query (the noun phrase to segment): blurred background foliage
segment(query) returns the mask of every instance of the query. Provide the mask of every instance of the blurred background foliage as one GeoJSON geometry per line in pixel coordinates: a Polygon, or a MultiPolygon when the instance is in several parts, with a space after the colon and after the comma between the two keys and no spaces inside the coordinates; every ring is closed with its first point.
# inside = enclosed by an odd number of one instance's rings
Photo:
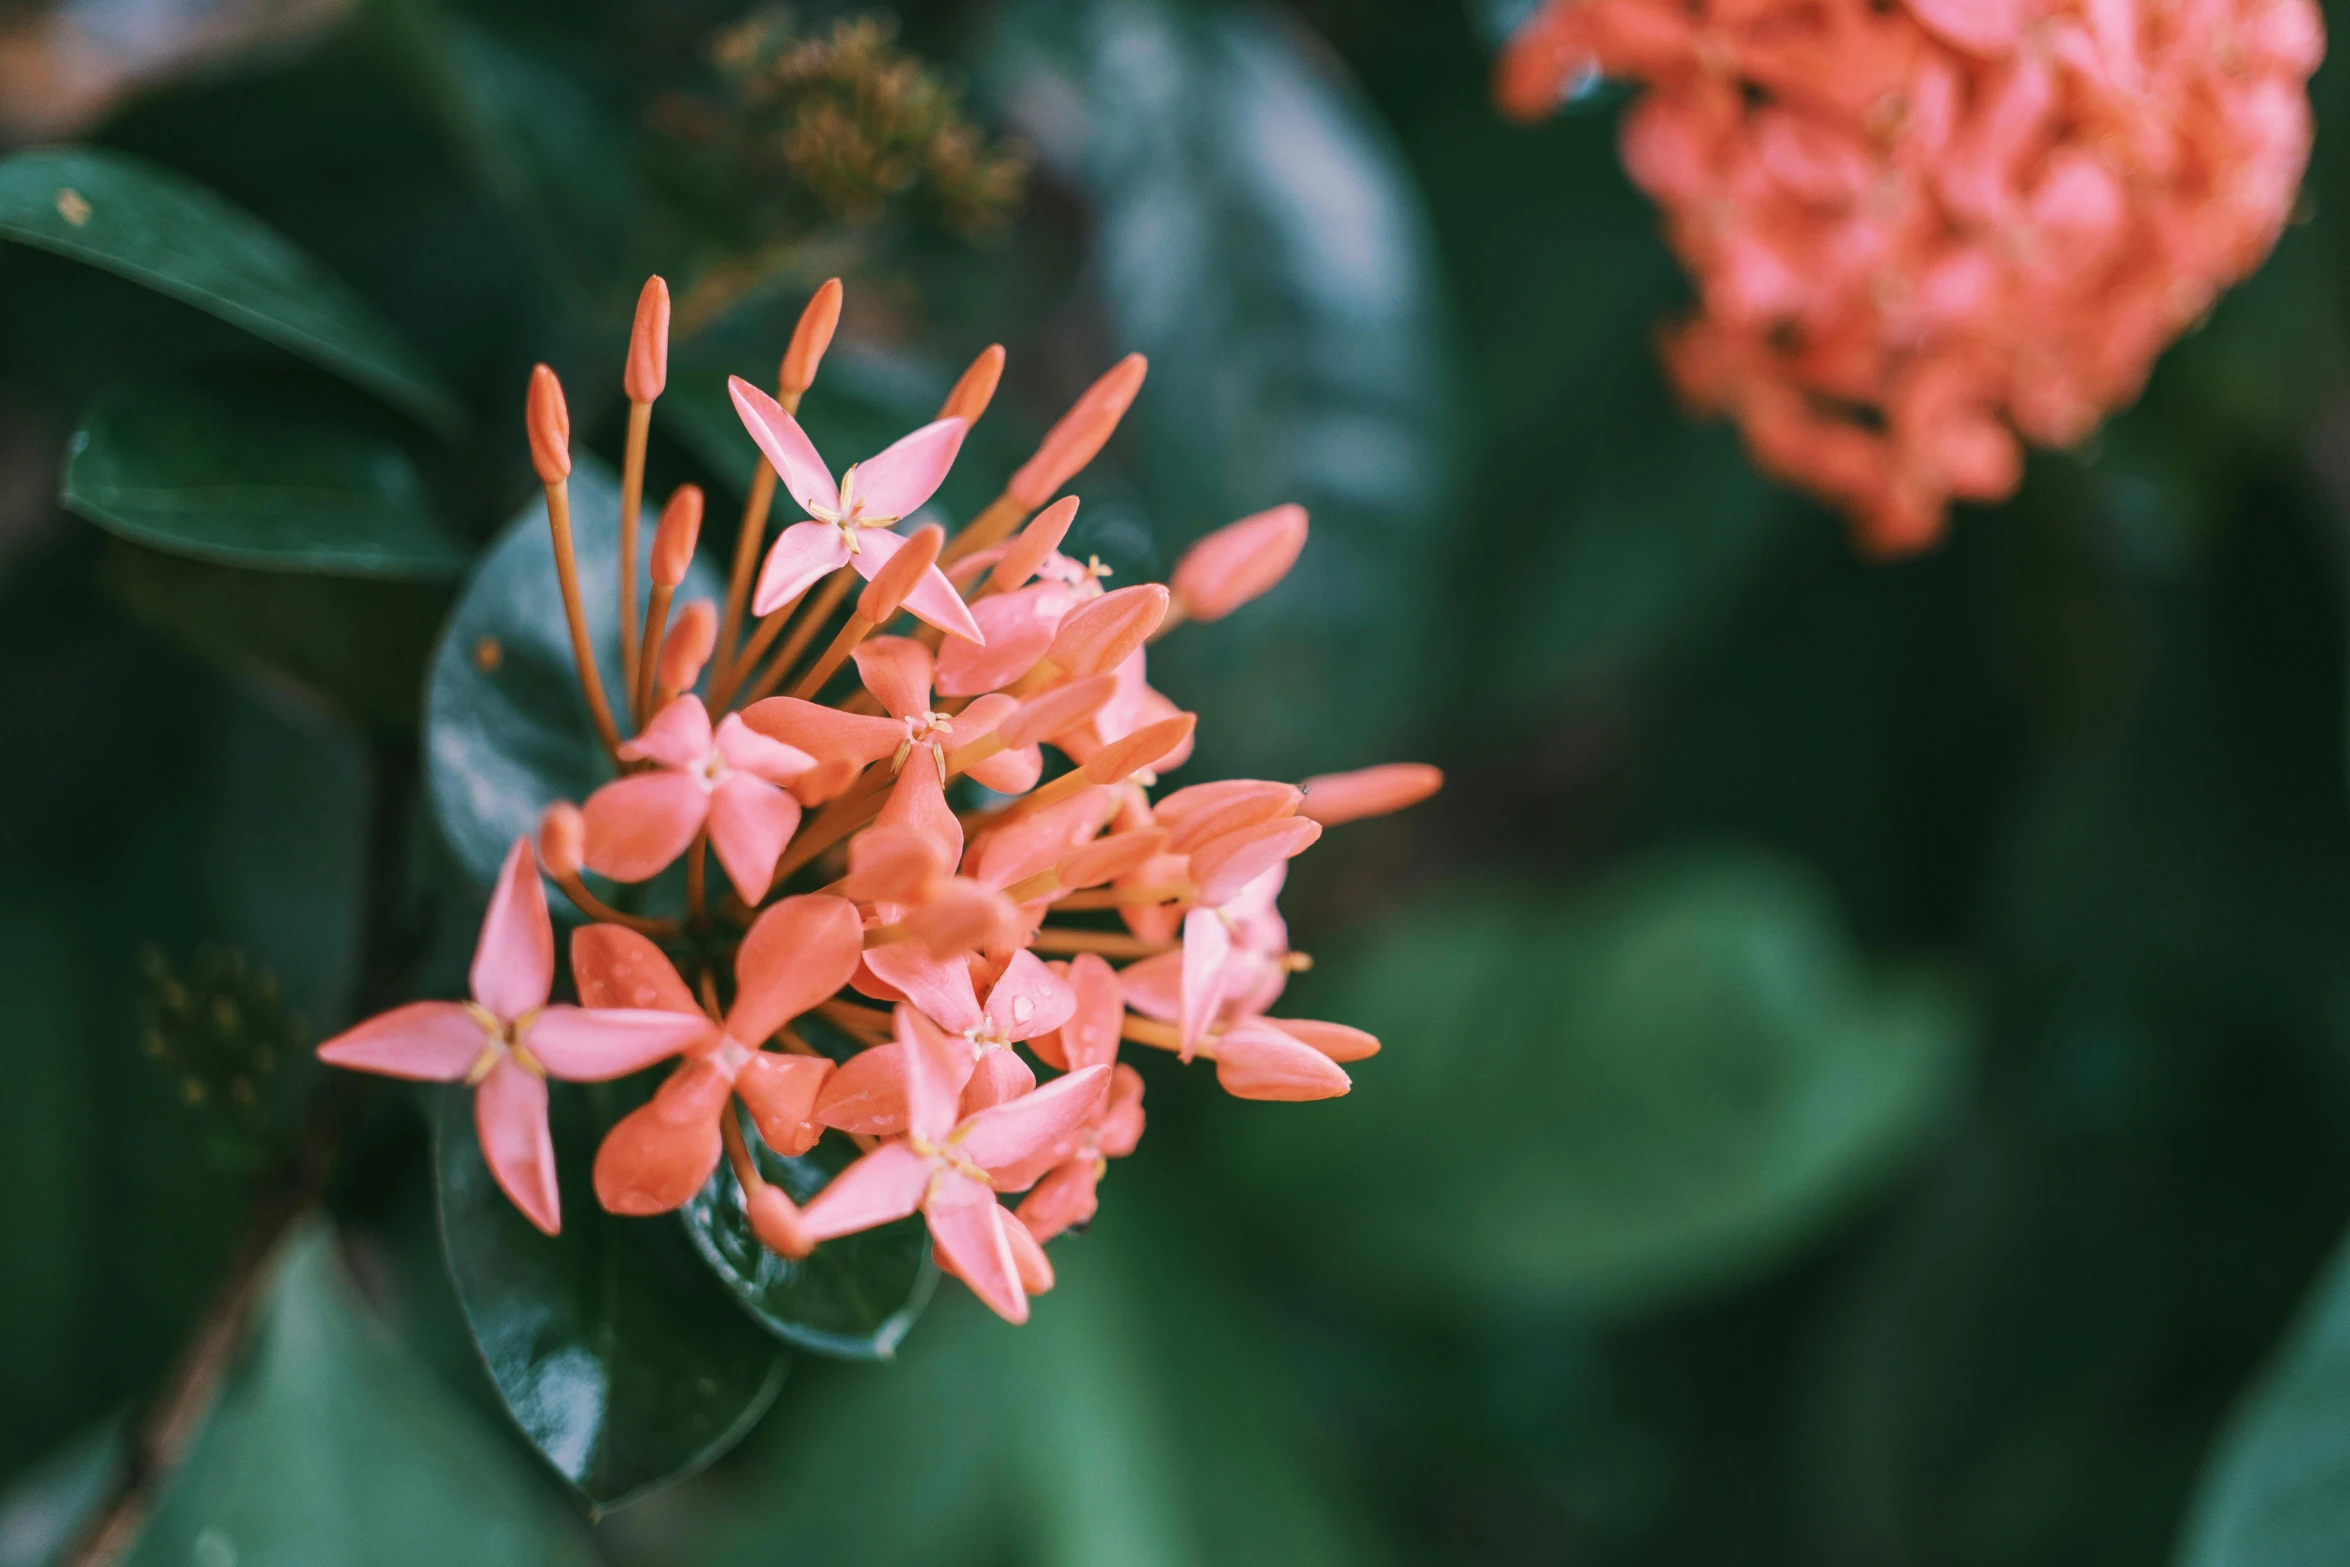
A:
{"type": "Polygon", "coordinates": [[[1312,508],[1314,543],[1290,583],[1228,624],[1167,642],[1155,678],[1207,717],[1198,769],[1290,777],[1409,753],[1449,769],[1445,795],[1297,867],[1298,1006],[1386,1039],[1349,1099],[1304,1108],[1225,1103],[1197,1075],[1151,1074],[1151,1133],[1024,1331],[947,1291],[888,1366],[794,1359],[758,1434],[703,1475],[595,1523],[507,1426],[440,1261],[424,1101],[380,1100],[342,1163],[327,1227],[300,1233],[222,1406],[161,1508],[139,1562],[1086,1563],[2265,1563],[2350,1560],[2350,1286],[2328,1261],[2350,1205],[2350,826],[2344,810],[2344,551],[2350,475],[2339,67],[2317,77],[2320,139],[2303,222],[2086,451],[2036,458],[2022,496],[1903,565],[1861,562],[1828,514],[1757,479],[1727,431],[1679,415],[1650,354],[1686,290],[1618,163],[1609,104],[1514,130],[1486,102],[1489,49],[1518,8],[1421,0],[917,0],[888,17],[817,3],[751,16],[715,0],[9,0],[0,6],[0,135],[90,142],[164,167],[258,221],[243,255],[285,281],[265,298],[156,282],[187,236],[83,256],[49,164],[1,190],[0,333],[0,837],[0,1567],[47,1561],[235,1243],[251,1161],[313,1079],[304,1044],[462,957],[473,895],[420,801],[417,728],[428,653],[460,572],[528,494],[518,395],[535,358],[565,373],[584,445],[617,455],[618,342],[645,272],[671,276],[681,329],[653,475],[739,496],[749,460],[717,391],[726,370],[763,380],[809,287],[845,273],[851,312],[807,412],[818,439],[873,440],[923,414],[978,347],[1008,344],[1006,388],[944,500],[963,516],[1093,372],[1130,348],[1152,356],[1149,386],[1085,495],[1076,546],[1134,580],[1209,526],[1284,499],[1312,508]],[[332,514],[357,556],[301,557],[275,520],[332,514]]]}

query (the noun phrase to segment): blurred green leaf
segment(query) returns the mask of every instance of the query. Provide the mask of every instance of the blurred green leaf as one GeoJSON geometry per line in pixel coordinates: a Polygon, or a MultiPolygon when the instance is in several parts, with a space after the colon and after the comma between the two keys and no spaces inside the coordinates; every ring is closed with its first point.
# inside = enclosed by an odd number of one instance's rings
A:
{"type": "Polygon", "coordinates": [[[541,1234],[498,1188],[480,1153],[471,1092],[459,1084],[439,1091],[435,1141],[441,1226],[451,1274],[477,1347],[508,1410],[531,1442],[596,1511],[620,1507],[706,1464],[739,1440],[773,1401],[789,1359],[707,1279],[690,1249],[667,1222],[612,1217],[595,1200],[590,1173],[598,1142],[626,1091],[612,1088],[557,1088],[551,1107],[562,1186],[562,1229],[558,1237],[541,1234]]]}
{"type": "Polygon", "coordinates": [[[454,1398],[375,1329],[340,1272],[330,1231],[313,1224],[290,1238],[244,1365],[232,1379],[129,1559],[129,1567],[178,1567],[234,1562],[312,1567],[472,1567],[553,1567],[594,1562],[595,1552],[514,1455],[503,1449],[454,1398]]]}
{"type": "Polygon", "coordinates": [[[116,540],[110,541],[103,569],[110,591],[134,616],[232,671],[299,695],[371,727],[396,731],[415,727],[428,655],[448,597],[446,590],[423,584],[252,571],[161,553],[116,540]]]}
{"type": "Polygon", "coordinates": [[[70,146],[30,149],[0,161],[0,236],[96,266],[185,302],[261,337],[385,399],[445,434],[457,429],[463,414],[436,377],[354,291],[277,232],[195,182],[154,164],[104,149],[70,146]]]}
{"type": "Polygon", "coordinates": [[[1788,861],[1714,852],[1645,865],[1558,912],[1520,899],[1450,900],[1390,923],[1330,962],[1311,989],[1312,1010],[1373,1030],[1386,1045],[1347,1098],[1254,1124],[1254,1169],[1287,1190],[1345,1275],[1432,1300],[1556,1300],[1599,1312],[1630,1311],[1748,1274],[1798,1246],[1901,1164],[1954,1108],[1963,1074],[1965,1023],[1948,987],[1911,972],[1873,972],[1853,948],[1826,889],[1788,861]]]}
{"type": "Polygon", "coordinates": [[[2350,1248],[2342,1249],[2316,1281],[2296,1329],[2229,1423],[2209,1461],[2177,1555],[2178,1567],[2317,1567],[2350,1559],[2350,1248]]]}
{"type": "Polygon", "coordinates": [[[1320,1446],[1291,1408],[1264,1328],[1209,1269],[1178,1214],[1123,1194],[1086,1235],[1053,1248],[1060,1281],[1019,1329],[998,1322],[956,1285],[896,1365],[838,1369],[732,1476],[686,1534],[665,1532],[660,1559],[706,1567],[853,1560],[871,1567],[977,1567],[1016,1561],[1034,1567],[1196,1567],[1233,1562],[1370,1567],[1387,1554],[1306,1457],[1320,1446]]]}
{"type": "Polygon", "coordinates": [[[1217,724],[1200,738],[1217,763],[1278,774],[1375,759],[1412,722],[1425,698],[1437,529],[1470,522],[1443,509],[1451,474],[1445,333],[1428,222],[1407,167],[1336,62],[1300,29],[1268,12],[1134,0],[1028,0],[1007,9],[991,58],[993,95],[1051,173],[1092,199],[1091,267],[1112,325],[1111,348],[1146,352],[1152,370],[1129,421],[1136,476],[1164,559],[1207,529],[1284,501],[1309,507],[1314,537],[1289,581],[1230,620],[1152,650],[1176,693],[1215,691],[1217,724]]]}
{"type": "Polygon", "coordinates": [[[67,508],[134,543],[211,562],[261,570],[399,579],[446,579],[462,573],[470,551],[447,530],[412,461],[390,432],[339,416],[298,391],[191,382],[155,385],[120,384],[95,406],[70,441],[62,498],[67,508]]]}
{"type": "MultiPolygon", "coordinates": [[[[679,1216],[702,1258],[756,1319],[782,1341],[819,1354],[848,1359],[890,1359],[930,1299],[938,1280],[925,1224],[917,1217],[828,1242],[803,1261],[790,1261],[764,1246],[752,1232],[732,1170],[722,1165],[679,1216]]],[[[806,1156],[785,1159],[766,1146],[746,1120],[745,1137],[765,1179],[804,1206],[855,1156],[853,1148],[832,1137],[806,1156]]]]}
{"type": "MultiPolygon", "coordinates": [[[[426,760],[433,806],[444,833],[470,877],[486,888],[516,836],[535,831],[541,811],[556,798],[579,801],[612,775],[580,689],[542,495],[523,510],[489,545],[467,583],[433,653],[426,707],[426,760]]],[[[598,647],[604,687],[618,717],[624,712],[617,628],[619,493],[610,471],[583,460],[569,480],[573,533],[584,612],[598,647]]],[[[721,600],[725,584],[706,560],[698,559],[675,597],[679,608],[696,598],[721,600]]],[[[654,529],[649,524],[640,531],[639,593],[644,593],[654,529]]]]}

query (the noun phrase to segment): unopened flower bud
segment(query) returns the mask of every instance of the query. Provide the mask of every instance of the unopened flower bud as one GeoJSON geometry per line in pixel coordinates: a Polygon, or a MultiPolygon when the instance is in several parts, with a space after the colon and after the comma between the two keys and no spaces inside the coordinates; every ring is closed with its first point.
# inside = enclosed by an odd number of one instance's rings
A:
{"type": "Polygon", "coordinates": [[[1392,813],[1421,802],[1440,790],[1445,780],[1440,768],[1420,763],[1390,763],[1338,774],[1322,775],[1307,780],[1299,813],[1327,826],[1392,813]]]}
{"type": "Polygon", "coordinates": [[[935,524],[927,524],[908,536],[896,554],[877,570],[860,595],[856,612],[860,619],[872,625],[882,625],[896,615],[905,598],[915,589],[936,561],[945,540],[944,529],[935,524]]]}
{"type": "Polygon", "coordinates": [[[975,423],[988,407],[999,383],[1006,356],[1001,344],[988,346],[971,364],[954,385],[939,412],[938,419],[959,417],[975,423]]]}
{"type": "Polygon", "coordinates": [[[1217,620],[1276,586],[1296,562],[1308,536],[1308,515],[1302,507],[1290,503],[1258,513],[1211,532],[1191,546],[1178,561],[1169,584],[1188,619],[1204,622],[1217,620]]]}
{"type": "Polygon", "coordinates": [[[798,322],[779,370],[779,391],[781,400],[790,404],[805,393],[812,384],[837,327],[844,293],[838,277],[827,280],[814,294],[798,322]]]}
{"type": "Polygon", "coordinates": [[[1183,712],[1151,724],[1105,745],[1083,764],[1082,771],[1090,781],[1099,784],[1116,784],[1155,764],[1189,740],[1196,725],[1196,714],[1183,712]]]}
{"type": "Polygon", "coordinates": [[[818,761],[817,766],[802,774],[788,785],[789,792],[805,807],[815,807],[836,798],[852,784],[861,772],[860,764],[845,758],[835,757],[818,761]]]}
{"type": "Polygon", "coordinates": [[[660,397],[666,384],[671,311],[670,293],[664,279],[658,276],[649,278],[639,297],[631,336],[624,382],[626,395],[632,403],[649,404],[660,397]]]}
{"type": "Polygon", "coordinates": [[[1062,620],[1046,655],[1050,662],[1070,675],[1081,678],[1113,671],[1147,640],[1164,619],[1171,599],[1167,587],[1148,582],[1107,593],[1070,611],[1062,620]]]}
{"type": "Polygon", "coordinates": [[[1193,853],[1191,861],[1192,876],[1198,888],[1197,901],[1202,907],[1219,907],[1268,870],[1310,847],[1323,832],[1322,824],[1303,817],[1288,817],[1242,829],[1216,838],[1193,853]]]}
{"type": "Polygon", "coordinates": [[[1004,546],[988,583],[996,592],[1012,592],[1023,586],[1032,578],[1048,556],[1060,546],[1075,518],[1079,505],[1078,497],[1068,495],[1038,514],[1009,545],[1004,546]]]}
{"type": "Polygon", "coordinates": [[[572,467],[569,454],[570,422],[561,384],[551,368],[541,363],[533,369],[526,405],[526,424],[534,467],[542,483],[552,486],[566,479],[572,467]]]}
{"type": "Polygon", "coordinates": [[[1001,891],[958,878],[940,885],[928,900],[905,915],[902,924],[939,961],[979,951],[1001,951],[1018,944],[1020,921],[1017,909],[1001,891]]]}
{"type": "Polygon", "coordinates": [[[1050,430],[1033,456],[1014,474],[1006,493],[1022,508],[1032,510],[1043,505],[1092,460],[1105,445],[1138,392],[1148,368],[1145,357],[1139,353],[1131,354],[1098,379],[1050,430]]]}
{"type": "Polygon", "coordinates": [[[1333,1061],[1347,1063],[1369,1058],[1380,1051],[1380,1041],[1368,1032],[1341,1023],[1284,1017],[1276,1021],[1280,1030],[1315,1049],[1333,1061]]]}
{"type": "Polygon", "coordinates": [[[914,904],[925,901],[951,870],[929,835],[907,829],[872,827],[853,838],[848,847],[848,869],[840,892],[852,902],[914,904]]]}
{"type": "Polygon", "coordinates": [[[538,858],[546,874],[561,884],[579,877],[584,855],[585,826],[581,811],[570,802],[558,800],[550,804],[542,814],[537,840],[538,858]]]}
{"type": "Polygon", "coordinates": [[[806,1235],[799,1210],[780,1189],[770,1184],[762,1184],[747,1198],[746,1211],[755,1235],[768,1248],[789,1259],[798,1260],[813,1252],[815,1242],[806,1235]]]}
{"type": "Polygon", "coordinates": [[[656,529],[651,558],[651,574],[653,582],[673,588],[684,582],[696,548],[704,511],[704,494],[698,486],[686,484],[676,490],[663,510],[656,529]]]}
{"type": "Polygon", "coordinates": [[[1101,885],[1134,872],[1167,847],[1169,835],[1158,829],[1144,829],[1097,839],[1065,857],[1055,870],[1062,887],[1079,889],[1101,885]]]}
{"type": "Polygon", "coordinates": [[[1020,749],[1066,733],[1091,719],[1116,693],[1116,676],[1106,674],[1060,685],[1037,696],[997,725],[996,732],[1006,749],[1020,749]]]}
{"type": "Polygon", "coordinates": [[[717,618],[715,608],[708,600],[689,601],[678,613],[663,641],[656,673],[660,686],[667,690],[683,692],[691,689],[711,655],[716,641],[717,618]]]}
{"type": "Polygon", "coordinates": [[[1170,830],[1169,849],[1185,854],[1221,835],[1295,814],[1303,795],[1298,788],[1277,782],[1256,780],[1224,780],[1176,792],[1154,806],[1153,816],[1170,830]]]}

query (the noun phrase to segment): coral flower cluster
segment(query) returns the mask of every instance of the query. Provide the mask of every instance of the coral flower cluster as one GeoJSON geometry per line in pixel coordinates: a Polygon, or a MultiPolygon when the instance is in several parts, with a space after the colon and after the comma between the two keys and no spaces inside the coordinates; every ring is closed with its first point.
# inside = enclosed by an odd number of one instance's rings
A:
{"type": "Polygon", "coordinates": [[[2157,355],[2265,258],[2291,214],[2312,138],[2306,84],[2324,49],[2312,0],[1552,0],[1514,38],[1498,68],[1497,94],[1505,111],[1535,119],[1602,75],[1646,84],[1622,131],[1627,171],[1663,207],[1669,239],[1695,281],[1700,307],[1664,344],[1669,373],[1690,402],[1735,418],[1757,463],[1844,508],[1867,547],[1894,554],[1934,542],[1951,500],[2000,500],[2018,485],[2023,442],[2070,447],[2139,392],[2157,355]]]}
{"type": "Polygon", "coordinates": [[[839,316],[838,282],[820,291],[799,323],[774,394],[735,379],[731,397],[763,459],[742,523],[726,602],[672,604],[699,541],[701,496],[682,489],[656,523],[641,618],[635,576],[648,416],[666,381],[667,292],[655,278],[641,303],[625,381],[632,408],[620,514],[622,693],[605,690],[580,594],[569,516],[569,419],[553,373],[536,371],[526,412],[583,693],[616,775],[581,803],[557,801],[507,856],[479,938],[469,1001],[420,1001],[361,1024],[319,1047],[329,1063],[406,1078],[471,1083],[486,1164],[515,1206],[549,1234],[562,1222],[548,1117],[548,1080],[601,1081],[666,1065],[649,1099],[610,1128],[593,1163],[594,1192],[608,1211],[641,1217],[680,1209],[711,1181],[733,1180],[759,1240],[794,1259],[835,1238],[921,1213],[940,1264],[1011,1321],[1053,1280],[1042,1244],[1092,1216],[1107,1161],[1131,1153],[1143,1131],[1142,1077],[1120,1052],[1134,1044],[1210,1065],[1225,1090],[1247,1099],[1312,1100],[1341,1094],[1378,1041],[1345,1025],[1273,1015],[1288,975],[1303,966],[1275,904],[1289,862],[1333,825],[1415,804],[1442,783],[1434,768],[1400,763],[1295,783],[1242,779],[1162,786],[1191,753],[1195,719],[1149,685],[1148,644],[1181,623],[1217,620],[1280,582],[1306,542],[1306,513],[1282,505],[1210,534],[1159,584],[1107,585],[1103,568],[1061,553],[1079,503],[1056,495],[1100,451],[1139,389],[1145,365],[1131,357],[1086,391],[994,502],[954,536],[919,520],[994,392],[1002,350],[981,355],[933,422],[837,474],[796,421],[839,316]],[[803,1208],[761,1175],[750,1139],[795,1157],[833,1135],[861,1153],[803,1208]],[[568,944],[577,1004],[555,1003],[556,945],[543,878],[587,916],[568,944]],[[589,883],[648,883],[684,861],[683,907],[670,915],[622,912],[648,900],[589,883]],[[805,515],[767,541],[778,489],[805,515]]]}

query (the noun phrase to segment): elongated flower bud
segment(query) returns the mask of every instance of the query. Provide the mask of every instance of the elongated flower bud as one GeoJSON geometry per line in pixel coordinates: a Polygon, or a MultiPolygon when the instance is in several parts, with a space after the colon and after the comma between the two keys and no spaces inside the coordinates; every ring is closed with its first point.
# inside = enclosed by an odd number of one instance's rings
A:
{"type": "Polygon", "coordinates": [[[537,840],[538,858],[546,874],[560,883],[576,879],[580,874],[584,853],[584,819],[579,809],[569,802],[559,800],[550,804],[542,814],[537,840]]]}
{"type": "Polygon", "coordinates": [[[1171,588],[1187,619],[1203,622],[1217,620],[1276,586],[1294,565],[1307,539],[1308,515],[1302,507],[1288,503],[1237,521],[1200,538],[1179,560],[1170,579],[1171,588]]]}
{"type": "Polygon", "coordinates": [[[838,325],[844,292],[837,276],[823,283],[804,309],[783,359],[779,374],[779,400],[792,404],[811,386],[838,325]]]}
{"type": "Polygon", "coordinates": [[[1420,763],[1390,763],[1338,774],[1321,775],[1306,781],[1299,813],[1327,826],[1395,812],[1423,801],[1440,790],[1445,780],[1440,768],[1420,763]]]}
{"type": "Polygon", "coordinates": [[[1336,1022],[1282,1017],[1265,1020],[1273,1023],[1283,1032],[1310,1046],[1335,1062],[1346,1063],[1367,1059],[1380,1051],[1380,1041],[1366,1031],[1336,1022]]]}
{"type": "Polygon", "coordinates": [[[1036,452],[1014,475],[1005,492],[1022,508],[1032,510],[1045,504],[1101,451],[1136,396],[1147,372],[1147,360],[1138,353],[1129,355],[1097,380],[1050,430],[1036,452]]]}
{"type": "Polygon", "coordinates": [[[1025,585],[1053,551],[1058,549],[1077,515],[1079,499],[1068,495],[1040,512],[1003,551],[989,580],[989,586],[996,592],[1012,592],[1025,585]]]}
{"type": "Polygon", "coordinates": [[[1229,789],[1214,783],[1195,787],[1220,791],[1216,796],[1193,802],[1181,798],[1193,791],[1180,791],[1154,809],[1154,816],[1170,829],[1169,849],[1185,854],[1224,834],[1294,814],[1301,800],[1301,791],[1293,786],[1269,781],[1233,780],[1229,789]]]}
{"type": "Polygon", "coordinates": [[[945,540],[944,529],[934,524],[922,526],[909,536],[897,553],[875,573],[860,595],[856,611],[858,618],[872,625],[881,625],[894,617],[905,600],[936,561],[945,540]]]}
{"type": "Polygon", "coordinates": [[[716,610],[710,601],[697,599],[687,603],[677,615],[662,643],[657,673],[660,685],[665,689],[682,692],[691,689],[715,646],[717,622],[716,610]]]}
{"type": "Polygon", "coordinates": [[[1071,611],[1061,622],[1046,656],[1054,665],[1073,676],[1082,677],[1113,671],[1147,640],[1165,618],[1170,600],[1168,588],[1158,584],[1140,584],[1100,596],[1071,611]]]}
{"type": "Polygon", "coordinates": [[[1106,674],[1060,685],[1039,695],[1001,722],[995,731],[1006,749],[1020,749],[1071,731],[1092,718],[1116,694],[1116,677],[1106,674]]]}
{"type": "Polygon", "coordinates": [[[1143,829],[1100,838],[1065,857],[1057,868],[1058,879],[1064,888],[1079,889],[1100,885],[1138,870],[1168,846],[1167,833],[1157,829],[1143,829]]]}
{"type": "Polygon", "coordinates": [[[626,395],[631,402],[645,404],[659,399],[666,385],[671,312],[670,292],[664,279],[656,275],[648,280],[640,294],[633,326],[624,381],[626,395]]]}
{"type": "Polygon", "coordinates": [[[1219,907],[1252,881],[1286,859],[1292,858],[1317,841],[1323,829],[1320,823],[1297,816],[1260,824],[1223,835],[1193,853],[1191,863],[1193,879],[1198,885],[1198,902],[1205,907],[1219,907]]]}
{"type": "Polygon", "coordinates": [[[566,480],[572,468],[569,454],[570,422],[561,384],[551,368],[541,363],[533,369],[526,405],[526,423],[534,467],[542,483],[552,485],[566,480]]]}
{"type": "Polygon", "coordinates": [[[1098,784],[1116,784],[1155,764],[1189,739],[1196,725],[1196,714],[1185,712],[1145,726],[1131,734],[1105,745],[1081,767],[1087,779],[1098,784]]]}
{"type": "Polygon", "coordinates": [[[975,423],[988,407],[997,388],[1005,361],[1005,349],[999,344],[988,347],[969,366],[952,388],[937,417],[941,419],[959,417],[975,423]]]}
{"type": "Polygon", "coordinates": [[[651,561],[652,580],[673,589],[684,581],[695,551],[704,510],[704,494],[698,486],[689,484],[678,487],[663,510],[656,530],[651,561]]]}

